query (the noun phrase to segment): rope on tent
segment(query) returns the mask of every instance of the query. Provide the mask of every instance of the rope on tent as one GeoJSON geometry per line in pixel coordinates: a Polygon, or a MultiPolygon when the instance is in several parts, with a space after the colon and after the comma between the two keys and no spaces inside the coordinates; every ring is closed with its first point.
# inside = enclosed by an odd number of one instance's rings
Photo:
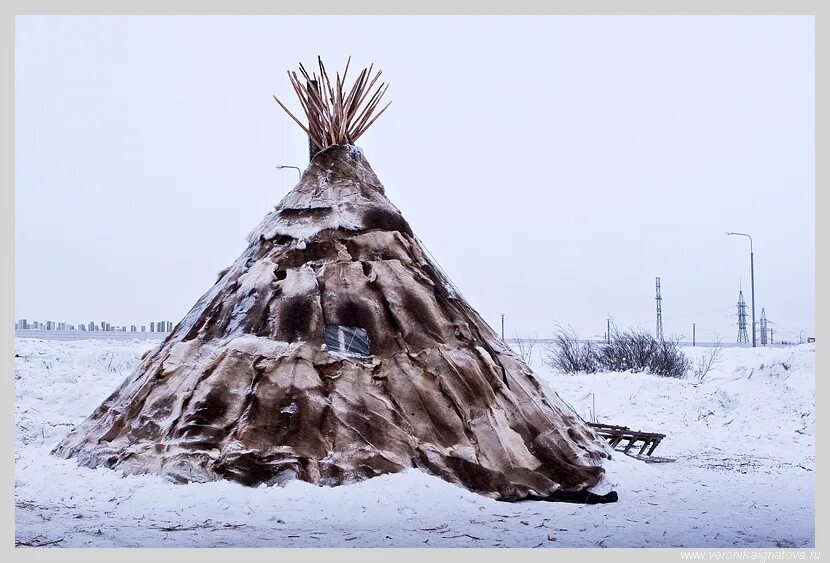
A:
{"type": "MultiPolygon", "coordinates": [[[[475,311],[451,279],[443,269],[424,243],[420,238],[413,234],[414,238],[420,245],[427,255],[427,258],[443,277],[445,282],[450,286],[457,295],[471,310],[475,311]]],[[[575,408],[566,401],[557,393],[551,389],[559,400],[567,406],[583,423],[588,424],[575,408]]],[[[478,316],[494,333],[496,332],[490,324],[478,314],[478,316]]],[[[508,350],[510,348],[504,343],[508,350]]]]}
{"type": "MultiPolygon", "coordinates": [[[[427,258],[435,268],[442,276],[445,283],[451,287],[453,291],[463,303],[472,310],[475,311],[475,310],[461,292],[441,266],[435,257],[434,257],[425,244],[418,236],[413,234],[413,236],[425,252],[427,254],[427,258]]],[[[485,319],[478,315],[481,320],[496,334],[495,330],[485,319]]]]}

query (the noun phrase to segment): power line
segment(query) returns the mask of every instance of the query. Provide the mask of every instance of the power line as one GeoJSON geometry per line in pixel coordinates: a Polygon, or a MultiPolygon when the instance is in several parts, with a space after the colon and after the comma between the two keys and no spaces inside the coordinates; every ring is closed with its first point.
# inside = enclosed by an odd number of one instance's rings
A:
{"type": "Polygon", "coordinates": [[[710,313],[719,312],[726,310],[732,310],[733,306],[726,307],[693,313],[683,315],[679,315],[671,317],[666,318],[665,320],[671,320],[690,317],[697,316],[710,313]]]}
{"type": "MultiPolygon", "coordinates": [[[[693,317],[711,313],[720,312],[733,309],[736,306],[732,305],[726,307],[693,313],[684,314],[665,318],[662,320],[673,320],[683,318],[693,317]]],[[[644,325],[653,321],[649,320],[637,319],[639,320],[629,321],[630,324],[640,325],[644,325]]],[[[730,314],[724,318],[732,318],[735,314],[730,314]]]]}

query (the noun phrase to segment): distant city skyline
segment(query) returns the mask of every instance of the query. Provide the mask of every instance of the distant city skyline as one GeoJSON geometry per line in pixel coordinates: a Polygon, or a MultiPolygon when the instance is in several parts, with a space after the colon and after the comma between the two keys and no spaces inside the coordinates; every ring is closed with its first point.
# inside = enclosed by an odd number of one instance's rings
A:
{"type": "Polygon", "coordinates": [[[63,321],[58,321],[48,320],[44,322],[37,320],[28,321],[30,319],[22,318],[14,322],[15,330],[32,330],[61,331],[65,330],[83,332],[171,332],[175,324],[171,321],[152,321],[146,324],[130,324],[126,325],[118,324],[113,324],[107,321],[99,321],[79,322],[74,324],[63,321]],[[149,325],[150,331],[146,330],[149,325]]]}

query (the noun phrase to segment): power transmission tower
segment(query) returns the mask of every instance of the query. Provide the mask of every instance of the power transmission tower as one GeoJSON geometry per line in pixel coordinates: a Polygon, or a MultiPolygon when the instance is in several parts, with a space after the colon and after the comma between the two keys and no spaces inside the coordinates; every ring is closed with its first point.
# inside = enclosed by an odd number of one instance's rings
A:
{"type": "Polygon", "coordinates": [[[738,308],[738,335],[737,342],[740,344],[748,344],[748,337],[746,328],[747,322],[746,306],[742,292],[743,291],[739,291],[739,298],[737,306],[738,308]]]}
{"type": "Polygon", "coordinates": [[[764,308],[763,307],[761,311],[760,324],[760,330],[761,342],[762,346],[767,346],[767,321],[764,308]]]}
{"type": "Polygon", "coordinates": [[[656,337],[658,341],[663,341],[662,309],[662,299],[660,291],[660,277],[656,277],[656,337]]]}

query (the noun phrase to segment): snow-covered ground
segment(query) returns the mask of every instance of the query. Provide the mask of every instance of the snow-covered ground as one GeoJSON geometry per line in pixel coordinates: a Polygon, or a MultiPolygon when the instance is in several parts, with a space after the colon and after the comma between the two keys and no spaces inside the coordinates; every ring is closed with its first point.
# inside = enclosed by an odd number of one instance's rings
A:
{"type": "MultiPolygon", "coordinates": [[[[555,547],[559,546],[814,547],[815,379],[814,344],[772,349],[725,348],[721,364],[700,383],[641,374],[621,373],[570,376],[553,373],[542,363],[540,347],[531,361],[537,373],[587,421],[596,413],[597,420],[668,435],[653,455],[676,459],[672,462],[647,464],[619,453],[606,463],[607,477],[595,490],[602,493],[612,488],[619,493],[619,503],[599,505],[536,502],[504,503],[485,498],[415,470],[336,488],[319,488],[300,481],[281,487],[248,488],[231,482],[179,485],[154,476],[123,476],[111,470],[83,468],[48,454],[59,440],[98,406],[137,364],[139,356],[156,341],[48,341],[16,339],[16,541],[17,545],[86,546],[284,546],[349,547],[392,546],[555,547]]],[[[691,357],[707,353],[707,348],[686,348],[691,357]]]]}

